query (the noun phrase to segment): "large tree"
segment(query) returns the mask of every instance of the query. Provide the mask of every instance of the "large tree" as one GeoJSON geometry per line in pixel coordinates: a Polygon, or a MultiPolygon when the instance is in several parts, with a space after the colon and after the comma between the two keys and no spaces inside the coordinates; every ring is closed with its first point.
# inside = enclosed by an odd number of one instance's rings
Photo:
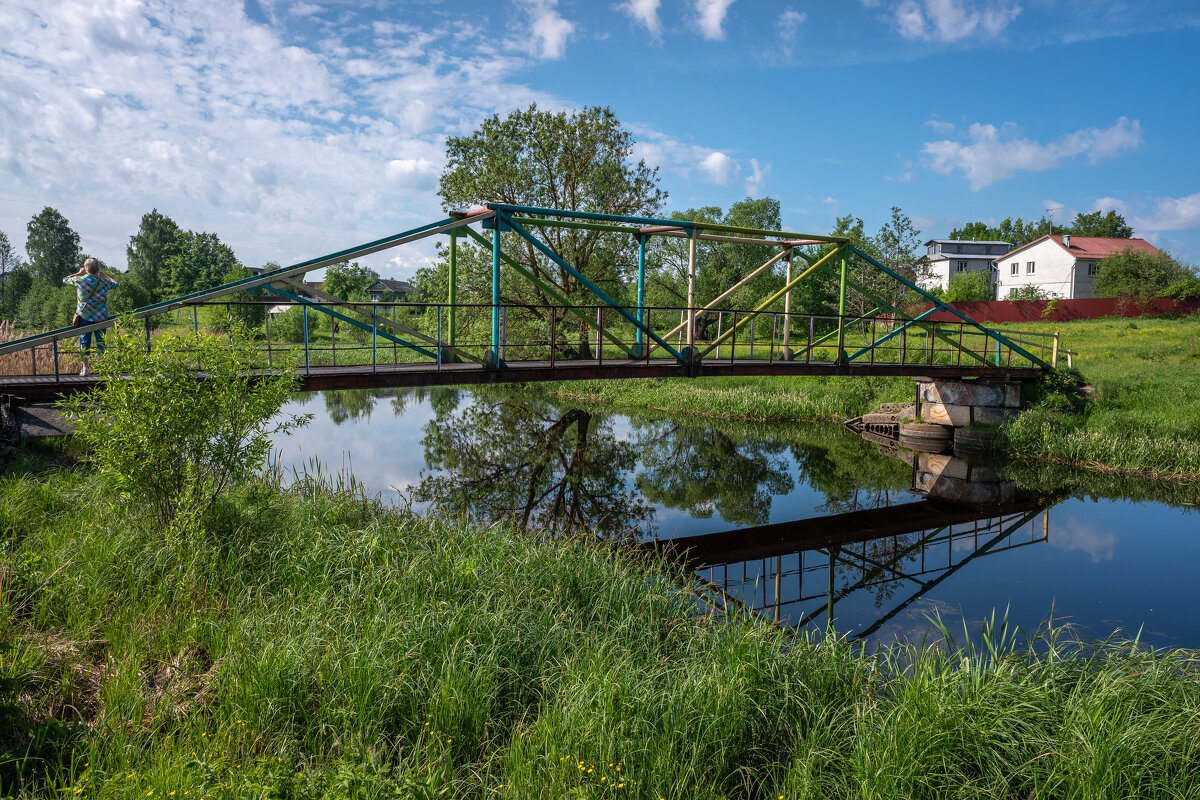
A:
{"type": "Polygon", "coordinates": [[[156,208],[142,217],[138,232],[131,236],[127,251],[128,270],[145,289],[153,300],[162,300],[164,287],[171,281],[169,263],[172,257],[178,254],[181,246],[180,239],[182,232],[178,225],[169,217],[158,212],[156,208]]]}
{"type": "Polygon", "coordinates": [[[981,221],[970,222],[951,231],[948,238],[983,241],[1003,241],[1011,243],[1013,247],[1018,247],[1048,233],[1117,238],[1131,238],[1134,232],[1121,214],[1111,210],[1106,212],[1098,210],[1090,213],[1078,213],[1071,225],[1056,225],[1044,216],[1035,221],[1026,222],[1021,218],[1006,218],[997,225],[993,226],[981,221]]]}
{"type": "Polygon", "coordinates": [[[80,253],[80,237],[70,226],[68,220],[57,210],[47,206],[30,220],[27,226],[26,250],[29,257],[29,265],[33,279],[46,281],[52,284],[58,284],[68,275],[75,271],[80,253]]]}
{"type": "MultiPolygon", "coordinates": [[[[632,158],[634,139],[608,108],[586,107],[577,111],[553,113],[534,106],[487,118],[473,134],[447,139],[447,165],[440,179],[439,192],[446,210],[476,206],[487,201],[601,213],[650,216],[658,214],[666,195],[658,188],[656,170],[632,158]]],[[[631,237],[619,238],[590,230],[550,228],[538,234],[573,267],[606,290],[618,291],[626,281],[637,251],[631,237]]],[[[505,238],[505,251],[536,276],[578,305],[596,302],[572,276],[537,253],[532,245],[509,234],[505,238]]],[[[490,255],[478,247],[462,248],[459,302],[490,300],[490,255]]],[[[546,311],[535,306],[556,304],[550,293],[514,273],[505,273],[501,289],[503,303],[531,303],[527,321],[544,329],[546,311]]],[[[580,347],[588,347],[585,329],[579,324],[580,347]]]]}

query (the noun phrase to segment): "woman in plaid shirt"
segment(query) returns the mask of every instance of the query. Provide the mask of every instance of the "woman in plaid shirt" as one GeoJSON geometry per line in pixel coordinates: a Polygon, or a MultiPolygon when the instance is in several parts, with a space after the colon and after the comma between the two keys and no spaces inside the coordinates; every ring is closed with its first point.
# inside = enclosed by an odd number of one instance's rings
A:
{"type": "MultiPolygon", "coordinates": [[[[82,325],[107,319],[107,292],[117,287],[117,282],[100,271],[99,262],[94,258],[87,258],[80,270],[64,279],[64,284],[76,286],[77,294],[76,325],[82,325]]],[[[81,334],[81,345],[84,355],[84,367],[80,374],[86,376],[88,372],[88,361],[86,355],[91,350],[92,332],[81,334]]],[[[103,352],[104,348],[103,332],[98,329],[95,333],[97,352],[103,352]]]]}

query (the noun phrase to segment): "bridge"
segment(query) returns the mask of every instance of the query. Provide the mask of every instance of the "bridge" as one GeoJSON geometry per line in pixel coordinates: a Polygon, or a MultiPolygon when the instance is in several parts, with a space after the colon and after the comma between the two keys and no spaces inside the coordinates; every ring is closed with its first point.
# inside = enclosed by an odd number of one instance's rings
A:
{"type": "Polygon", "coordinates": [[[158,327],[168,326],[201,333],[200,311],[215,306],[233,316],[236,306],[262,306],[264,326],[256,336],[265,369],[295,368],[304,390],[679,376],[774,375],[922,376],[937,379],[1029,380],[1055,364],[1056,342],[1051,336],[988,329],[922,289],[911,275],[880,262],[844,238],[686,221],[490,203],[401,233],[209,289],[142,307],[120,318],[30,335],[0,345],[0,392],[34,401],[91,388],[97,379],[80,376],[70,342],[83,333],[107,330],[116,324],[143,325],[148,347],[158,327]],[[349,302],[331,296],[302,279],[308,272],[435,237],[445,238],[446,299],[424,302],[349,302]],[[755,264],[713,288],[703,272],[704,248],[730,247],[755,256],[755,264]],[[680,304],[647,304],[647,265],[663,270],[668,262],[674,267],[680,304]],[[820,281],[837,289],[827,308],[803,310],[793,306],[794,296],[820,281]],[[588,276],[587,258],[622,262],[622,278],[598,283],[588,276]],[[303,320],[286,335],[281,334],[278,312],[298,306],[303,320]],[[904,308],[910,298],[934,303],[929,310],[911,314],[904,308]],[[326,319],[328,338],[313,333],[313,316],[326,319]],[[927,318],[939,311],[950,312],[956,322],[934,322],[927,318]]]}

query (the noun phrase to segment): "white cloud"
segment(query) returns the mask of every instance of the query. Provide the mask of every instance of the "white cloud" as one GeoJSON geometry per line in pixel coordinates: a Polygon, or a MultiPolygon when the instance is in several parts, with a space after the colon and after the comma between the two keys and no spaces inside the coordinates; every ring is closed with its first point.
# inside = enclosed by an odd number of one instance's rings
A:
{"type": "Polygon", "coordinates": [[[947,134],[955,130],[955,124],[950,122],[935,119],[931,119],[921,124],[930,128],[939,133],[947,134]]]}
{"type": "Polygon", "coordinates": [[[6,188],[0,208],[0,231],[23,232],[25,221],[45,204],[59,208],[81,234],[85,248],[117,267],[124,263],[125,244],[142,214],[155,207],[189,229],[216,231],[247,264],[288,263],[370,240],[440,216],[435,180],[444,162],[444,136],[471,132],[484,115],[536,101],[545,108],[562,108],[563,101],[523,85],[514,77],[531,63],[520,43],[482,42],[471,22],[437,23],[423,31],[393,23],[370,24],[353,18],[332,38],[307,40],[287,25],[262,24],[247,17],[241,0],[161,0],[99,4],[81,1],[7,0],[0,8],[0,27],[8,33],[0,58],[0,180],[6,188]]]}
{"type": "Polygon", "coordinates": [[[740,169],[734,160],[724,153],[719,151],[713,151],[700,162],[699,169],[708,176],[709,180],[717,185],[726,186],[731,184],[737,177],[740,169]]]}
{"type": "Polygon", "coordinates": [[[753,158],[750,161],[751,175],[745,179],[745,189],[748,196],[757,198],[762,195],[767,181],[769,179],[772,165],[768,163],[762,166],[757,159],[753,158]]]}
{"type": "MultiPolygon", "coordinates": [[[[650,166],[669,171],[687,179],[698,179],[720,186],[731,186],[737,182],[742,172],[742,166],[735,158],[720,150],[686,143],[648,127],[632,124],[628,126],[637,138],[632,155],[635,160],[643,160],[650,166]]],[[[746,165],[752,174],[744,180],[747,190],[760,191],[769,177],[771,164],[762,164],[752,157],[746,165]]]]}
{"type": "Polygon", "coordinates": [[[660,0],[629,0],[618,5],[617,9],[629,16],[630,18],[644,26],[654,40],[660,40],[662,35],[662,24],[658,12],[660,5],[660,0]]]}
{"type": "Polygon", "coordinates": [[[533,47],[531,52],[543,59],[556,60],[565,57],[567,41],[575,29],[575,25],[561,16],[557,9],[557,0],[523,0],[520,4],[524,11],[532,15],[531,29],[534,37],[530,43],[533,47]]]}
{"type": "Polygon", "coordinates": [[[860,0],[861,5],[866,8],[877,8],[880,4],[880,0],[860,0]]]}
{"type": "Polygon", "coordinates": [[[1016,138],[1016,125],[1009,123],[999,130],[995,125],[975,123],[968,130],[969,144],[948,140],[924,143],[923,151],[929,158],[930,168],[941,174],[961,173],[969,180],[972,190],[979,190],[1001,180],[1013,177],[1017,171],[1044,171],[1060,166],[1064,160],[1083,156],[1091,163],[1114,157],[1125,150],[1138,148],[1142,141],[1139,121],[1120,117],[1114,125],[1106,129],[1088,128],[1068,134],[1054,142],[1043,144],[1024,138],[1016,138]]]}
{"type": "Polygon", "coordinates": [[[898,31],[903,38],[946,43],[960,41],[969,37],[989,39],[998,37],[1021,12],[1020,6],[1007,0],[985,3],[973,3],[968,0],[904,0],[895,10],[894,21],[898,31]]]}
{"type": "Polygon", "coordinates": [[[1156,199],[1152,209],[1148,215],[1135,217],[1132,222],[1135,228],[1140,231],[1195,230],[1200,228],[1200,193],[1175,198],[1167,197],[1156,199]]]}
{"type": "Polygon", "coordinates": [[[723,40],[725,36],[723,25],[729,7],[733,4],[734,0],[694,0],[695,9],[697,16],[696,23],[704,37],[711,40],[723,40]]]}
{"type": "Polygon", "coordinates": [[[787,56],[791,54],[791,45],[797,35],[799,28],[805,21],[807,17],[806,13],[794,11],[789,5],[780,16],[777,23],[781,48],[787,56]]]}

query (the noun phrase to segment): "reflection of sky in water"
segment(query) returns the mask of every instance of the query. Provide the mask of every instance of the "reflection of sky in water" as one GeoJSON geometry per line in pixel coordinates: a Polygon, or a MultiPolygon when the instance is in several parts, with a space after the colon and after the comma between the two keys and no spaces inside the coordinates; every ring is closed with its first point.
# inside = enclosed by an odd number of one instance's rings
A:
{"type": "MultiPolygon", "coordinates": [[[[1200,599],[1200,582],[1194,581],[1194,565],[1200,562],[1200,517],[1195,513],[1154,503],[1113,500],[1069,499],[1050,509],[1045,541],[1040,541],[1044,521],[1040,514],[1011,537],[1029,545],[973,556],[977,542],[962,538],[929,550],[925,559],[967,564],[948,574],[934,571],[890,582],[886,598],[863,588],[837,601],[835,617],[838,631],[850,635],[861,632],[908,599],[914,599],[870,637],[875,642],[922,635],[928,631],[928,616],[937,613],[955,636],[961,638],[964,626],[974,636],[993,612],[1030,633],[1050,617],[1073,624],[1087,637],[1105,637],[1118,627],[1157,646],[1200,646],[1200,617],[1191,611],[1200,599]],[[923,591],[922,584],[940,581],[923,591]]],[[[334,425],[320,395],[292,403],[290,411],[315,414],[310,426],[276,443],[283,466],[302,468],[313,459],[323,462],[326,473],[351,465],[355,476],[389,503],[397,500],[394,490],[414,486],[427,468],[422,441],[425,425],[436,417],[428,401],[410,398],[404,411],[395,415],[389,398],[379,398],[369,417],[334,425]]],[[[813,627],[824,629],[825,568],[797,577],[798,554],[737,564],[706,576],[770,616],[774,608],[774,567],[783,563],[785,575],[781,582],[782,618],[792,624],[815,612],[813,627]],[[802,589],[812,599],[788,605],[802,589]]],[[[790,492],[769,498],[771,523],[823,516],[824,494],[803,482],[788,450],[770,456],[785,461],[797,485],[790,492]]],[[[740,527],[714,513],[705,519],[654,503],[657,535],[665,537],[733,530],[740,527]]],[[[636,439],[636,428],[624,417],[609,417],[607,423],[618,442],[636,439]]],[[[919,498],[896,490],[884,504],[910,503],[919,498]]],[[[897,566],[900,570],[920,571],[920,563],[911,559],[897,566]]],[[[810,552],[804,558],[823,563],[824,555],[810,552]]],[[[459,410],[471,402],[470,394],[462,394],[459,410]]]]}

